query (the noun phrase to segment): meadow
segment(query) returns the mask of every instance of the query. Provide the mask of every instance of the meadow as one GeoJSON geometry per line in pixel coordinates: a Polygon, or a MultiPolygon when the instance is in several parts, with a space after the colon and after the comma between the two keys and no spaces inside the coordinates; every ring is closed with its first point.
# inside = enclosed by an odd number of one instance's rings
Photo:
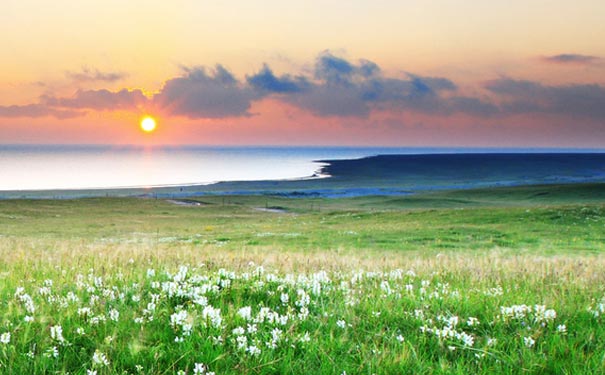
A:
{"type": "Polygon", "coordinates": [[[588,184],[449,191],[398,197],[363,197],[342,199],[296,198],[269,196],[204,196],[177,202],[157,199],[105,198],[62,200],[0,200],[0,373],[5,374],[421,374],[605,374],[605,185],[588,184]]]}

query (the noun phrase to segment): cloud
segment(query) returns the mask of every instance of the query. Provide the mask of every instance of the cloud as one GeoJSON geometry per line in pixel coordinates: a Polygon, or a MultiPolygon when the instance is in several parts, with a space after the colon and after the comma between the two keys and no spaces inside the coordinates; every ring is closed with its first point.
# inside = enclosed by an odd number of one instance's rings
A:
{"type": "Polygon", "coordinates": [[[444,106],[439,99],[439,93],[446,90],[456,90],[456,85],[448,79],[439,77],[424,77],[417,75],[409,74],[404,78],[388,78],[384,76],[379,66],[372,61],[363,59],[353,63],[341,57],[336,56],[329,51],[324,51],[317,57],[314,69],[314,82],[309,79],[304,82],[311,82],[304,89],[295,92],[282,99],[292,104],[308,110],[318,116],[367,117],[374,109],[393,108],[423,111],[433,111],[444,106]]]}
{"type": "Polygon", "coordinates": [[[18,105],[4,106],[0,106],[0,117],[14,118],[19,117],[29,117],[34,118],[51,116],[56,118],[63,119],[78,117],[83,115],[84,113],[78,111],[54,109],[42,104],[36,103],[37,104],[18,105]]]}
{"type": "Polygon", "coordinates": [[[280,77],[275,76],[271,69],[267,64],[264,64],[262,69],[257,73],[250,76],[246,76],[246,81],[252,88],[261,92],[282,94],[285,93],[292,93],[301,92],[311,87],[311,83],[305,77],[301,76],[293,77],[289,75],[283,75],[280,77]]]}
{"type": "Polygon", "coordinates": [[[85,109],[100,111],[109,110],[133,110],[148,101],[140,90],[130,90],[124,89],[117,92],[113,92],[103,89],[101,90],[78,90],[73,97],[55,97],[47,95],[40,96],[40,102],[24,105],[0,106],[0,117],[31,117],[33,118],[50,116],[62,119],[78,117],[86,114],[85,109]]]}
{"type": "Polygon", "coordinates": [[[318,57],[315,66],[315,78],[323,81],[329,84],[345,84],[349,82],[356,69],[351,63],[344,59],[333,55],[330,51],[323,51],[318,57]]]}
{"type": "Polygon", "coordinates": [[[99,111],[110,110],[134,110],[139,106],[145,104],[148,100],[144,95],[141,90],[132,90],[124,89],[114,92],[104,89],[100,90],[78,90],[74,96],[66,98],[58,98],[50,96],[41,96],[41,102],[50,107],[58,107],[76,109],[90,109],[99,111]]]}
{"type": "Polygon", "coordinates": [[[219,64],[213,70],[203,67],[183,68],[183,76],[168,80],[159,93],[153,97],[154,104],[166,109],[169,113],[193,118],[213,118],[251,116],[249,110],[253,102],[271,96],[279,100],[309,111],[317,116],[328,117],[367,117],[374,109],[387,108],[396,108],[431,112],[445,109],[448,105],[440,99],[441,92],[457,90],[456,85],[448,79],[440,77],[425,77],[408,73],[404,78],[386,78],[376,63],[364,59],[354,62],[336,56],[329,51],[324,51],[316,58],[313,76],[283,74],[278,77],[266,63],[260,70],[240,81],[230,72],[219,64]]]}
{"type": "Polygon", "coordinates": [[[190,118],[216,118],[246,116],[250,116],[249,110],[251,106],[251,102],[264,96],[259,91],[238,81],[228,70],[221,65],[217,65],[214,69],[209,71],[204,67],[184,68],[185,75],[167,81],[159,93],[153,97],[153,101],[174,115],[184,116],[190,118]]]}
{"type": "Polygon", "coordinates": [[[97,69],[91,69],[87,67],[83,67],[80,72],[66,72],[66,76],[71,79],[75,81],[82,82],[95,82],[99,81],[104,82],[114,82],[125,78],[128,76],[126,73],[118,72],[102,72],[97,69]]]}
{"type": "Polygon", "coordinates": [[[447,113],[460,113],[482,117],[489,117],[494,115],[501,114],[501,109],[496,105],[488,101],[477,98],[462,96],[458,96],[447,99],[447,113]]]}
{"type": "MultiPolygon", "coordinates": [[[[254,102],[267,98],[294,106],[320,117],[366,118],[377,112],[401,113],[406,112],[442,117],[458,114],[481,118],[510,116],[520,114],[555,115],[561,117],[605,121],[605,87],[595,84],[547,85],[536,81],[520,80],[504,77],[483,83],[483,95],[464,95],[457,85],[446,77],[424,76],[408,72],[395,77],[387,75],[378,64],[366,59],[350,60],[325,50],[316,59],[311,73],[276,74],[267,63],[257,71],[240,79],[219,63],[214,68],[200,67],[183,67],[181,75],[167,80],[159,92],[149,99],[139,90],[80,90],[70,97],[42,96],[38,103],[20,106],[0,106],[0,117],[33,117],[52,116],[65,118],[84,114],[84,110],[106,111],[115,110],[135,110],[148,106],[163,111],[166,115],[181,116],[193,119],[206,118],[227,118],[252,116],[250,110],[254,102]]],[[[87,71],[93,78],[98,72],[87,71]]]]}
{"type": "Polygon", "coordinates": [[[490,81],[485,84],[485,88],[499,96],[501,109],[504,113],[537,113],[552,114],[600,120],[605,120],[605,87],[595,84],[574,84],[554,86],[544,85],[538,82],[523,80],[516,80],[508,78],[503,78],[496,80],[490,81]]]}
{"type": "Polygon", "coordinates": [[[560,55],[545,56],[541,57],[541,60],[548,63],[561,64],[572,64],[585,65],[594,63],[599,61],[600,59],[599,57],[595,56],[576,54],[558,54],[560,55]]]}
{"type": "Polygon", "coordinates": [[[368,116],[371,111],[370,101],[365,99],[362,91],[356,86],[347,87],[343,86],[321,85],[317,85],[310,90],[300,94],[287,96],[284,100],[298,107],[308,110],[318,116],[341,116],[364,117],[368,116]]]}

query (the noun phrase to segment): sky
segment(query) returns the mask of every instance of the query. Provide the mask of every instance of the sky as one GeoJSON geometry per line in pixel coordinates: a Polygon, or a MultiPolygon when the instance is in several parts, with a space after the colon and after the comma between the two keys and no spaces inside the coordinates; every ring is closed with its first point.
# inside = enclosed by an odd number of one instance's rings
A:
{"type": "Polygon", "coordinates": [[[505,0],[479,1],[445,0],[217,1],[187,0],[161,1],[67,1],[3,0],[0,4],[0,144],[14,144],[306,145],[493,147],[558,147],[605,148],[605,2],[601,0],[505,0]],[[158,122],[155,132],[145,134],[138,125],[144,115],[153,116],[158,122]]]}

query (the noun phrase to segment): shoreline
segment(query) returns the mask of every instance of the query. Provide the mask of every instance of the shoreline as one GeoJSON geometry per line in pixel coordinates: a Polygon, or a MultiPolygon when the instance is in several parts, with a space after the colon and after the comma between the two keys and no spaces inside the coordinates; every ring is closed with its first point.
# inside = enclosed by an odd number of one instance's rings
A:
{"type": "Polygon", "coordinates": [[[168,199],[208,195],[270,195],[294,197],[321,197],[328,198],[376,195],[408,195],[421,192],[480,188],[605,182],[605,153],[493,153],[487,154],[467,153],[463,154],[396,154],[371,156],[354,159],[313,160],[319,167],[312,176],[285,179],[238,181],[221,181],[203,184],[183,184],[144,187],[73,189],[0,191],[0,199],[63,199],[105,197],[140,197],[168,199]]]}

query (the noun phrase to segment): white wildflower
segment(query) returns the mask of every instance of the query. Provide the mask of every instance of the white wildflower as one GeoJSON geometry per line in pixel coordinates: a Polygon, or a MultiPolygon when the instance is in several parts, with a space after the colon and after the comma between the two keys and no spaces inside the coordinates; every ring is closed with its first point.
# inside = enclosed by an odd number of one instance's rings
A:
{"type": "Polygon", "coordinates": [[[51,358],[56,358],[60,355],[56,346],[53,346],[45,351],[44,356],[48,358],[53,357],[51,358]]]}
{"type": "Polygon", "coordinates": [[[300,311],[297,316],[298,316],[298,319],[302,321],[307,319],[309,315],[309,311],[308,308],[304,307],[301,307],[300,311]]]}
{"type": "Polygon", "coordinates": [[[195,296],[197,297],[193,300],[193,304],[194,303],[201,306],[207,306],[208,304],[208,298],[204,296],[195,296]]]}
{"type": "Polygon", "coordinates": [[[396,336],[396,340],[401,343],[405,342],[404,341],[404,337],[400,334],[396,336]]]}
{"type": "Polygon", "coordinates": [[[248,324],[247,327],[247,331],[249,334],[253,334],[257,332],[257,325],[255,324],[248,324]]]}
{"type": "Polygon", "coordinates": [[[80,316],[85,317],[91,315],[91,309],[88,307],[84,307],[82,308],[78,308],[77,313],[80,316]]]}
{"type": "Polygon", "coordinates": [[[109,361],[106,355],[102,352],[98,350],[96,350],[93,355],[92,359],[93,365],[98,366],[109,366],[109,361]]]}
{"type": "Polygon", "coordinates": [[[257,356],[261,354],[261,350],[256,346],[254,345],[250,345],[246,350],[249,354],[253,356],[257,356]]]}
{"type": "Polygon", "coordinates": [[[389,283],[389,282],[385,280],[381,282],[380,287],[383,292],[387,294],[385,295],[390,295],[393,293],[389,283]]]}
{"type": "Polygon", "coordinates": [[[52,339],[57,341],[61,343],[63,343],[65,342],[64,338],[62,334],[62,328],[60,325],[50,326],[50,335],[52,339]]]}
{"type": "Polygon", "coordinates": [[[531,337],[524,337],[523,340],[526,347],[530,348],[534,346],[535,344],[535,340],[531,337]]]}
{"type": "Polygon", "coordinates": [[[181,310],[177,312],[170,315],[170,323],[173,328],[176,328],[183,325],[186,321],[188,317],[187,311],[185,310],[181,310]]]}
{"type": "Polygon", "coordinates": [[[281,340],[281,337],[283,333],[283,331],[278,328],[274,328],[271,332],[272,338],[270,342],[269,342],[267,346],[274,349],[277,347],[277,343],[281,340]]]}
{"type": "Polygon", "coordinates": [[[106,320],[106,319],[105,315],[101,314],[99,315],[93,316],[90,320],[90,324],[93,325],[97,325],[102,322],[105,322],[106,320]]]}
{"type": "Polygon", "coordinates": [[[565,333],[567,332],[567,328],[565,324],[562,324],[558,325],[556,329],[557,329],[557,332],[561,333],[565,333]]]}
{"type": "Polygon", "coordinates": [[[111,321],[117,322],[119,318],[119,314],[120,315],[119,311],[115,309],[111,309],[109,312],[109,316],[111,321]]]}
{"type": "Polygon", "coordinates": [[[310,296],[302,289],[298,289],[297,292],[298,299],[295,303],[295,305],[302,308],[308,306],[310,302],[310,296]]]}
{"type": "Polygon", "coordinates": [[[508,307],[503,306],[500,308],[502,316],[506,320],[511,318],[518,319],[522,319],[526,317],[532,310],[531,306],[529,306],[522,304],[524,305],[515,305],[508,307]]]}
{"type": "Polygon", "coordinates": [[[286,293],[281,293],[280,299],[283,305],[287,305],[289,300],[289,295],[286,293]]]}
{"type": "Polygon", "coordinates": [[[242,318],[247,321],[253,320],[252,319],[251,314],[251,308],[250,306],[246,306],[239,309],[237,314],[242,318]]]}
{"type": "Polygon", "coordinates": [[[216,328],[220,328],[222,323],[222,318],[220,314],[221,310],[213,307],[209,305],[210,306],[205,306],[202,312],[202,316],[204,320],[210,321],[211,325],[216,328]]]}
{"type": "Polygon", "coordinates": [[[194,366],[193,374],[195,375],[199,375],[207,373],[206,372],[206,366],[202,363],[195,363],[194,366]]]}
{"type": "Polygon", "coordinates": [[[190,336],[192,332],[193,328],[193,325],[189,323],[188,323],[181,325],[182,332],[184,336],[190,336]]]}
{"type": "Polygon", "coordinates": [[[548,323],[552,321],[556,318],[556,311],[553,309],[548,309],[543,305],[535,305],[534,308],[534,313],[535,321],[541,323],[548,323]]]}
{"type": "Polygon", "coordinates": [[[247,337],[245,336],[237,336],[236,340],[237,348],[240,349],[245,349],[247,345],[247,337]]]}
{"type": "Polygon", "coordinates": [[[5,345],[10,343],[11,337],[11,336],[10,332],[5,332],[0,335],[0,343],[5,344],[5,345]]]}
{"type": "Polygon", "coordinates": [[[460,332],[457,336],[457,338],[461,339],[464,345],[464,346],[471,347],[473,346],[474,342],[474,337],[464,332],[460,332]]]}
{"type": "Polygon", "coordinates": [[[346,322],[343,320],[338,320],[336,323],[336,324],[339,328],[344,329],[346,326],[346,322]]]}
{"type": "Polygon", "coordinates": [[[454,328],[458,325],[459,321],[459,317],[457,316],[452,316],[446,320],[447,327],[454,328]]]}
{"type": "Polygon", "coordinates": [[[311,339],[310,336],[309,332],[305,332],[304,335],[300,336],[299,337],[299,341],[303,343],[310,342],[311,339]]]}

